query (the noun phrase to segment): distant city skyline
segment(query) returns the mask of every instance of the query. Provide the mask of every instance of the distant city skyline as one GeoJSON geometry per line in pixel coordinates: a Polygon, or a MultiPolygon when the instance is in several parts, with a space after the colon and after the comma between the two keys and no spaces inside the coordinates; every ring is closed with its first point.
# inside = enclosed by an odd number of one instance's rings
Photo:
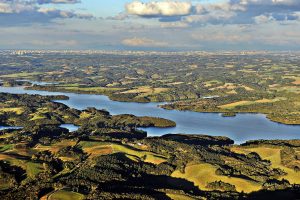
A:
{"type": "Polygon", "coordinates": [[[166,1],[162,0],[154,1],[140,1],[118,0],[114,1],[100,0],[0,0],[0,49],[55,49],[59,50],[66,49],[83,50],[87,49],[96,50],[139,50],[162,51],[206,51],[227,50],[231,51],[256,50],[300,50],[300,0],[220,0],[166,1]]]}

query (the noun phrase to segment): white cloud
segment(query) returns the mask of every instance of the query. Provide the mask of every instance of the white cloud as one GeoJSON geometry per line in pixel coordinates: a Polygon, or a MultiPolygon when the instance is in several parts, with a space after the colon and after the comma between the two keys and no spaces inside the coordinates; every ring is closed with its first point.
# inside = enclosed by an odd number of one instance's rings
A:
{"type": "Polygon", "coordinates": [[[121,12],[121,13],[118,14],[114,16],[108,17],[106,18],[109,20],[124,20],[128,18],[128,14],[126,13],[121,12]]]}
{"type": "Polygon", "coordinates": [[[6,3],[1,3],[0,1],[0,13],[13,13],[13,9],[10,5],[6,3]]]}
{"type": "Polygon", "coordinates": [[[237,34],[225,32],[208,32],[204,33],[198,33],[200,34],[194,33],[191,35],[193,39],[200,41],[213,42],[220,42],[233,43],[237,43],[249,41],[249,40],[253,38],[249,35],[243,34],[237,34]]]}
{"type": "Polygon", "coordinates": [[[75,40],[60,40],[54,41],[38,40],[34,40],[29,43],[36,46],[51,46],[55,45],[62,46],[74,46],[78,44],[79,43],[75,40]]]}
{"type": "Polygon", "coordinates": [[[147,16],[152,17],[169,16],[167,17],[176,16],[180,16],[187,15],[191,14],[192,10],[192,4],[189,2],[166,1],[154,2],[144,3],[137,1],[136,1],[126,4],[126,9],[127,13],[134,15],[142,16],[147,17],[147,16]]]}
{"type": "MultiPolygon", "coordinates": [[[[90,19],[94,17],[90,14],[82,13],[78,13],[74,11],[60,9],[55,7],[44,7],[35,0],[0,0],[0,26],[14,26],[23,24],[40,23],[50,23],[53,19],[62,18],[69,18],[90,19]]],[[[55,3],[62,2],[74,2],[78,0],[44,0],[44,2],[57,2],[55,3]]]]}
{"type": "Polygon", "coordinates": [[[260,16],[256,16],[255,15],[254,20],[257,24],[267,23],[275,20],[272,16],[262,15],[258,15],[260,16]]]}
{"type": "Polygon", "coordinates": [[[281,21],[293,21],[299,18],[294,14],[300,11],[300,0],[225,0],[217,2],[207,2],[201,1],[200,3],[196,3],[196,1],[189,2],[185,1],[163,1],[161,0],[156,2],[152,1],[145,3],[138,1],[131,2],[125,5],[126,10],[128,14],[134,15],[146,18],[158,18],[162,23],[161,27],[181,26],[183,27],[188,25],[186,24],[193,24],[194,27],[197,24],[201,25],[214,24],[246,24],[261,23],[265,20],[269,20],[266,17],[270,20],[281,21]],[[180,23],[174,23],[176,22],[182,22],[180,23]]]}
{"type": "Polygon", "coordinates": [[[59,10],[55,8],[47,8],[43,7],[38,9],[37,12],[50,16],[54,18],[77,18],[88,19],[93,17],[92,15],[86,14],[75,13],[70,11],[60,10],[59,10]]]}
{"type": "Polygon", "coordinates": [[[137,38],[136,37],[132,38],[124,39],[122,42],[122,44],[126,46],[139,47],[164,47],[168,45],[166,42],[162,42],[146,38],[137,38]]]}
{"type": "Polygon", "coordinates": [[[40,4],[73,4],[78,3],[81,1],[79,0],[38,0],[36,1],[40,4]]]}
{"type": "Polygon", "coordinates": [[[299,6],[299,0],[240,0],[240,4],[243,5],[247,5],[251,4],[258,5],[293,5],[298,4],[299,6]]]}
{"type": "Polygon", "coordinates": [[[189,27],[189,24],[185,22],[181,21],[177,21],[173,22],[166,22],[161,24],[161,27],[164,28],[185,28],[189,27]]]}
{"type": "Polygon", "coordinates": [[[4,2],[0,2],[0,13],[5,14],[17,13],[29,11],[33,11],[35,8],[34,4],[30,3],[32,2],[13,1],[2,1],[4,2]]]}

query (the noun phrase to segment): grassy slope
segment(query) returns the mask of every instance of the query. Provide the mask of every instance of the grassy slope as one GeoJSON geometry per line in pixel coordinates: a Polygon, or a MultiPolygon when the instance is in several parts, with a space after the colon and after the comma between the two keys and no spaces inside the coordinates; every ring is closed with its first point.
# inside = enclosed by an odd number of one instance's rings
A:
{"type": "Polygon", "coordinates": [[[230,177],[224,176],[220,176],[215,174],[217,167],[207,163],[204,163],[200,164],[190,164],[185,168],[185,172],[184,174],[182,173],[178,170],[173,173],[172,176],[175,177],[187,179],[187,180],[192,182],[202,190],[207,190],[206,185],[211,182],[218,181],[220,180],[224,182],[229,183],[236,186],[237,191],[241,192],[242,191],[243,191],[248,193],[253,191],[257,191],[262,188],[259,184],[239,178],[230,177]]]}
{"type": "Polygon", "coordinates": [[[190,197],[185,195],[179,194],[175,194],[167,193],[167,196],[174,200],[192,200],[194,199],[190,197]]]}
{"type": "Polygon", "coordinates": [[[249,148],[237,147],[233,147],[232,150],[238,153],[242,153],[247,154],[251,152],[255,152],[259,154],[260,155],[262,159],[270,160],[273,168],[279,168],[283,170],[288,173],[286,176],[285,176],[280,177],[286,179],[291,183],[295,183],[300,184],[300,172],[296,172],[292,169],[286,167],[281,164],[281,160],[280,153],[281,148],[269,147],[261,147],[249,148]]]}
{"type": "Polygon", "coordinates": [[[50,200],[80,200],[84,199],[84,195],[83,195],[79,193],[72,192],[63,190],[58,190],[60,191],[57,191],[49,195],[47,199],[50,200]]]}
{"type": "Polygon", "coordinates": [[[160,155],[154,153],[133,148],[123,145],[113,143],[97,142],[80,142],[79,145],[83,147],[81,148],[86,152],[92,155],[92,156],[101,155],[101,151],[105,153],[105,154],[109,153],[122,152],[128,155],[128,157],[134,160],[137,160],[145,156],[146,156],[145,162],[149,162],[151,163],[158,164],[163,162],[167,159],[166,158],[160,155]]]}

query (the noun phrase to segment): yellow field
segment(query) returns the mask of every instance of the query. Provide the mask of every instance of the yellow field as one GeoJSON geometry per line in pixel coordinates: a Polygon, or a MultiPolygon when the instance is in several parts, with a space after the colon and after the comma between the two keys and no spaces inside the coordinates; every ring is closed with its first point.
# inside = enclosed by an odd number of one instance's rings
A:
{"type": "Polygon", "coordinates": [[[45,118],[47,117],[41,114],[31,114],[29,115],[34,116],[29,120],[32,121],[44,119],[47,119],[45,118]]]}
{"type": "Polygon", "coordinates": [[[185,83],[183,82],[172,82],[170,83],[166,84],[168,85],[179,85],[185,83]]]}
{"type": "Polygon", "coordinates": [[[118,91],[124,89],[122,88],[116,88],[100,87],[88,87],[84,88],[86,87],[69,86],[62,86],[58,87],[69,91],[80,92],[93,92],[100,93],[112,91],[118,91]]]}
{"type": "MultiPolygon", "coordinates": [[[[120,85],[118,82],[112,82],[114,83],[110,83],[105,86],[107,87],[112,87],[120,85]]],[[[125,81],[121,83],[124,85],[125,85],[128,83],[125,81]]],[[[128,82],[132,83],[132,81],[130,82],[129,80],[128,82]]]]}
{"type": "Polygon", "coordinates": [[[47,118],[45,114],[49,112],[50,111],[46,108],[39,108],[36,110],[38,111],[32,114],[29,115],[33,117],[29,120],[33,121],[36,120],[45,119],[47,118]]]}
{"type": "Polygon", "coordinates": [[[162,77],[158,74],[154,74],[150,77],[153,79],[158,79],[162,77]]]}
{"type": "Polygon", "coordinates": [[[234,90],[232,90],[228,92],[225,93],[230,94],[236,94],[238,93],[234,90]]]}
{"type": "Polygon", "coordinates": [[[85,112],[83,112],[80,114],[80,118],[86,119],[84,118],[90,118],[91,114],[84,111],[85,112]]]}
{"type": "Polygon", "coordinates": [[[253,102],[251,101],[240,101],[232,103],[231,103],[220,106],[219,107],[223,109],[230,109],[234,108],[238,106],[247,105],[253,104],[253,102]]]}
{"type": "Polygon", "coordinates": [[[84,195],[83,195],[79,193],[72,192],[70,191],[60,190],[50,194],[47,199],[50,200],[82,200],[84,199],[84,195]]]}
{"type": "Polygon", "coordinates": [[[284,76],[284,78],[288,78],[296,80],[293,82],[291,82],[295,85],[300,85],[300,77],[291,75],[286,75],[288,76],[284,76]]]}
{"type": "Polygon", "coordinates": [[[238,106],[251,105],[251,104],[262,103],[269,103],[278,101],[283,100],[286,98],[277,97],[279,98],[271,99],[262,99],[254,101],[240,101],[227,104],[219,106],[217,107],[224,109],[232,109],[238,106]]]}
{"type": "Polygon", "coordinates": [[[130,155],[136,156],[140,158],[146,156],[146,159],[143,161],[155,164],[159,164],[166,161],[166,158],[160,155],[153,153],[145,151],[137,150],[132,149],[122,145],[112,144],[113,152],[123,152],[130,155]]]}
{"type": "Polygon", "coordinates": [[[218,80],[210,80],[212,81],[208,81],[204,82],[205,86],[206,87],[210,87],[216,84],[222,83],[218,80]]]}
{"type": "Polygon", "coordinates": [[[235,89],[237,86],[233,83],[226,83],[222,86],[220,86],[212,89],[235,89]]]}
{"type": "Polygon", "coordinates": [[[247,154],[251,152],[255,152],[259,154],[260,155],[262,159],[270,160],[273,168],[279,168],[283,170],[288,173],[286,176],[282,176],[281,178],[283,178],[287,179],[290,183],[295,184],[295,183],[299,184],[300,182],[300,172],[296,172],[292,169],[286,167],[281,164],[281,159],[280,154],[281,148],[265,147],[246,148],[238,147],[234,147],[230,149],[236,153],[240,153],[247,154]]]}
{"type": "Polygon", "coordinates": [[[242,86],[246,89],[245,90],[249,91],[253,91],[254,89],[248,86],[242,86]]]}
{"type": "Polygon", "coordinates": [[[98,146],[90,147],[83,148],[84,152],[88,153],[91,156],[89,157],[93,157],[101,155],[111,154],[113,151],[112,147],[109,145],[96,145],[98,146]]]}
{"type": "Polygon", "coordinates": [[[299,79],[293,82],[293,84],[298,85],[300,85],[300,77],[299,79]]]}
{"type": "Polygon", "coordinates": [[[194,200],[194,199],[188,196],[180,194],[175,194],[167,193],[167,196],[174,200],[194,200]]]}
{"type": "Polygon", "coordinates": [[[29,78],[33,76],[41,74],[42,73],[36,72],[31,73],[23,72],[21,73],[17,73],[13,74],[5,75],[0,76],[2,78],[29,78]]]}
{"type": "Polygon", "coordinates": [[[77,158],[71,157],[60,157],[58,158],[65,162],[68,161],[73,161],[77,158]]]}
{"type": "Polygon", "coordinates": [[[21,107],[17,107],[15,108],[0,108],[0,114],[1,112],[4,113],[9,112],[13,112],[17,114],[18,115],[22,114],[24,111],[25,110],[21,107]]]}
{"type": "Polygon", "coordinates": [[[257,103],[266,103],[273,102],[273,100],[267,99],[263,99],[255,101],[257,103]]]}
{"type": "Polygon", "coordinates": [[[42,151],[48,150],[52,152],[53,153],[57,153],[61,148],[69,146],[74,146],[76,143],[76,141],[72,140],[62,140],[62,141],[55,144],[53,144],[50,146],[46,146],[39,144],[34,148],[35,150],[42,151]]]}
{"type": "Polygon", "coordinates": [[[225,83],[224,85],[213,88],[208,89],[210,90],[223,89],[229,90],[233,90],[239,87],[243,87],[245,90],[249,91],[253,91],[254,89],[248,86],[236,84],[234,83],[225,83]]]}
{"type": "Polygon", "coordinates": [[[10,158],[11,157],[5,154],[1,154],[0,152],[0,160],[5,160],[10,158]]]}
{"type": "Polygon", "coordinates": [[[207,186],[208,183],[216,181],[222,181],[236,186],[237,191],[241,192],[242,191],[249,193],[253,191],[257,191],[261,189],[261,185],[257,184],[257,183],[246,180],[239,178],[231,177],[216,175],[215,172],[217,169],[217,167],[207,163],[204,163],[200,164],[192,164],[188,165],[185,169],[185,173],[183,174],[178,170],[174,171],[171,176],[179,178],[183,178],[187,180],[192,182],[202,190],[207,190],[206,186],[207,186]]]}
{"type": "Polygon", "coordinates": [[[143,75],[147,72],[146,71],[142,69],[138,69],[136,70],[137,74],[142,75],[143,75]]]}
{"type": "Polygon", "coordinates": [[[143,87],[138,87],[138,88],[125,91],[123,92],[119,92],[122,94],[126,94],[141,93],[144,95],[145,95],[157,94],[163,92],[170,90],[167,88],[154,88],[147,86],[141,86],[143,87]]]}
{"type": "Polygon", "coordinates": [[[285,91],[295,93],[300,93],[300,87],[298,86],[284,86],[286,87],[282,87],[276,88],[276,90],[281,91],[285,91]]]}
{"type": "Polygon", "coordinates": [[[136,161],[138,159],[142,159],[140,158],[145,157],[145,162],[147,162],[155,164],[159,164],[166,161],[166,158],[160,155],[146,151],[141,150],[133,148],[127,147],[123,145],[113,143],[97,142],[81,142],[78,144],[82,147],[83,151],[91,155],[92,157],[101,155],[106,154],[121,152],[127,154],[129,158],[136,161]]]}
{"type": "Polygon", "coordinates": [[[273,84],[268,86],[271,88],[275,88],[281,86],[278,84],[273,84]]]}

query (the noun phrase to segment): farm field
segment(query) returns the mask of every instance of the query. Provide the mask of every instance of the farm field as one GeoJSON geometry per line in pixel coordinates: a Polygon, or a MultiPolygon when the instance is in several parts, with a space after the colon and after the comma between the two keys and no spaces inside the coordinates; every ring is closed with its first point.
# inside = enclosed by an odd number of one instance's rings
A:
{"type": "Polygon", "coordinates": [[[178,171],[173,172],[172,176],[186,179],[195,183],[196,186],[203,190],[207,190],[207,184],[216,181],[222,181],[231,184],[235,186],[237,191],[240,192],[244,192],[248,193],[259,190],[263,187],[261,185],[254,182],[248,181],[243,179],[230,177],[216,175],[216,173],[217,167],[207,163],[202,163],[204,164],[188,164],[186,168],[185,169],[185,173],[182,173],[178,171]]]}
{"type": "MultiPolygon", "coordinates": [[[[283,165],[280,152],[281,152],[282,148],[279,148],[275,146],[267,146],[263,147],[246,148],[238,147],[234,147],[230,149],[235,152],[247,154],[251,152],[255,152],[259,154],[260,155],[262,159],[268,160],[271,162],[271,166],[274,168],[278,168],[283,170],[288,174],[281,177],[279,178],[283,178],[294,184],[300,184],[300,172],[294,170],[283,165]]],[[[299,151],[299,150],[300,149],[296,150],[299,151]]],[[[299,161],[298,164],[299,166],[299,161]]]]}

